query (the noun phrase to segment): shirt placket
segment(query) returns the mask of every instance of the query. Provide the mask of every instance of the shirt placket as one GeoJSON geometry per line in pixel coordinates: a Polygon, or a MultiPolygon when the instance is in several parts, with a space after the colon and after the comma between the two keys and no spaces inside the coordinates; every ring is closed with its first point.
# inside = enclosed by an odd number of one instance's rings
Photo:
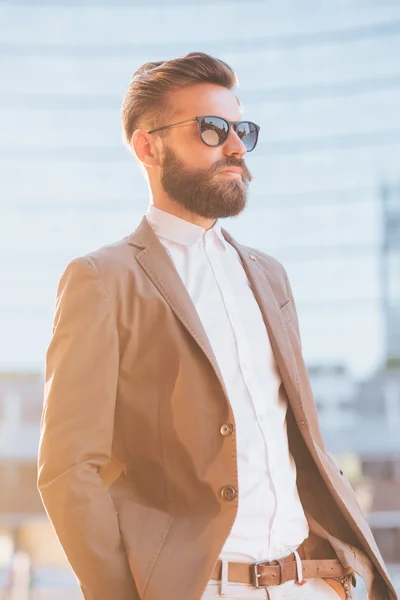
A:
{"type": "MultiPolygon", "coordinates": [[[[225,271],[220,263],[220,252],[219,254],[208,239],[204,247],[206,253],[216,281],[223,297],[228,317],[231,323],[237,343],[238,362],[241,374],[248,392],[255,416],[263,439],[266,452],[266,458],[275,498],[275,507],[268,537],[267,535],[268,544],[264,551],[267,557],[270,553],[270,548],[273,544],[278,502],[278,491],[274,465],[278,464],[279,458],[274,442],[276,434],[271,427],[266,414],[267,399],[262,400],[262,391],[251,373],[250,356],[251,358],[250,348],[242,322],[238,305],[229,281],[226,276],[225,271]]],[[[228,254],[227,261],[231,258],[228,254]]]]}

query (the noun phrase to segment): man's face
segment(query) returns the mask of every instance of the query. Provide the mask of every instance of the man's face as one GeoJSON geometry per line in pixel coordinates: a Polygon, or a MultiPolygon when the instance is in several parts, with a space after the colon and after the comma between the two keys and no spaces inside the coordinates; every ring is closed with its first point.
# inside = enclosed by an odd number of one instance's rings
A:
{"type": "MultiPolygon", "coordinates": [[[[244,161],[246,148],[232,128],[223,146],[209,147],[201,141],[197,120],[166,130],[162,137],[162,146],[161,185],[170,198],[192,213],[208,219],[224,218],[238,215],[244,210],[247,200],[247,190],[252,177],[244,161]],[[241,174],[222,172],[232,166],[241,168],[241,174]]],[[[237,100],[232,92],[223,87],[212,84],[198,84],[172,93],[169,98],[170,104],[176,111],[173,122],[181,121],[191,117],[208,115],[219,116],[236,122],[242,119],[237,100]]],[[[170,124],[163,122],[160,126],[170,124]]]]}

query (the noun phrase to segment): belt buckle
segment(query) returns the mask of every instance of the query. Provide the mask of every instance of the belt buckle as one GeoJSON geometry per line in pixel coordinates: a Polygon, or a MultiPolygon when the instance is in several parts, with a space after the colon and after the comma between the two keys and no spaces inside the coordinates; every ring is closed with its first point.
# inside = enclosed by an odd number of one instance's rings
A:
{"type": "MultiPolygon", "coordinates": [[[[259,561],[251,565],[252,569],[253,579],[253,585],[258,589],[264,588],[268,587],[264,585],[259,585],[258,581],[261,576],[261,573],[258,573],[258,565],[269,566],[275,566],[280,565],[280,580],[282,580],[282,567],[283,561],[279,560],[274,560],[272,561],[259,561]]],[[[281,582],[277,582],[278,585],[281,582]]]]}
{"type": "Polygon", "coordinates": [[[251,565],[252,572],[253,576],[253,584],[257,589],[261,589],[261,587],[265,587],[266,586],[261,586],[259,585],[258,580],[261,576],[262,575],[258,573],[258,566],[261,564],[266,564],[265,561],[260,561],[251,565]]]}

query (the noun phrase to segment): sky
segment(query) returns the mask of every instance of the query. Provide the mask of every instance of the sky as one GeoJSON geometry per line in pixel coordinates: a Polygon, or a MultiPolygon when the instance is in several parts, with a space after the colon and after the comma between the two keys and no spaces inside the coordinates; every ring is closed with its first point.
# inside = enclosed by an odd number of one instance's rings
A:
{"type": "Polygon", "coordinates": [[[206,51],[228,62],[237,72],[240,83],[237,92],[244,105],[244,117],[261,125],[259,147],[245,159],[254,176],[247,209],[241,216],[221,223],[239,242],[260,249],[281,261],[288,272],[297,304],[307,364],[344,364],[355,377],[365,377],[381,366],[385,344],[380,283],[380,249],[382,242],[381,185],[396,188],[400,175],[400,3],[386,0],[269,0],[251,2],[216,0],[160,2],[107,1],[13,1],[0,4],[0,370],[42,370],[50,337],[57,282],[69,260],[125,236],[137,226],[148,206],[148,190],[134,159],[122,145],[120,111],[122,97],[134,71],[144,62],[176,57],[191,51],[206,51]]]}

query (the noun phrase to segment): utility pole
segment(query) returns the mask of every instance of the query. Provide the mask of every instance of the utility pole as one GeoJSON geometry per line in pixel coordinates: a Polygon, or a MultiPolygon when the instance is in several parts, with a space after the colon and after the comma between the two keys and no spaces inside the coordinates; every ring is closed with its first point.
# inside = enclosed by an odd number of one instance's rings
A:
{"type": "Polygon", "coordinates": [[[385,364],[387,368],[400,368],[400,183],[392,185],[382,184],[380,192],[382,224],[381,256],[380,265],[381,297],[384,325],[385,364]]]}

